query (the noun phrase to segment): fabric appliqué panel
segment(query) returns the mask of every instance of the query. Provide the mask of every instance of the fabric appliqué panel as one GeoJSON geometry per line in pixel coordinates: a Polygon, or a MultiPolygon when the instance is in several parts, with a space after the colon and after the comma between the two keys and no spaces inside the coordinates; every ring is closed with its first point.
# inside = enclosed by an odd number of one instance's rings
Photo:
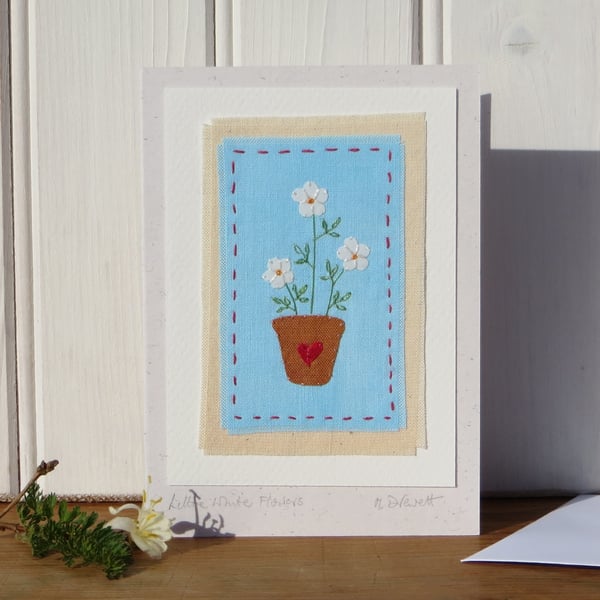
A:
{"type": "Polygon", "coordinates": [[[284,431],[395,431],[406,428],[406,405],[404,351],[404,147],[398,135],[291,138],[230,137],[223,140],[218,149],[221,327],[221,425],[230,435],[284,431]]]}

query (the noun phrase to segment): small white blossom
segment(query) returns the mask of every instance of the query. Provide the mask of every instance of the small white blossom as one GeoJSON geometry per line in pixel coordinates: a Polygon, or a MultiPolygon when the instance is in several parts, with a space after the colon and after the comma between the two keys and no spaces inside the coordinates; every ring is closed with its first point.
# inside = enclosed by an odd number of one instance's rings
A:
{"type": "Polygon", "coordinates": [[[323,188],[319,188],[315,182],[307,181],[302,188],[295,189],[292,193],[293,200],[299,203],[299,212],[303,217],[318,216],[323,215],[325,211],[325,203],[328,198],[328,194],[327,190],[323,188]]]}
{"type": "Polygon", "coordinates": [[[142,506],[140,507],[132,503],[125,504],[118,508],[109,507],[110,514],[115,515],[124,510],[136,510],[138,514],[136,519],[117,515],[106,524],[114,529],[128,532],[131,539],[138,547],[152,558],[158,559],[167,549],[166,542],[170,540],[173,536],[171,529],[171,521],[161,512],[154,509],[155,504],[161,503],[161,499],[148,501],[146,493],[144,490],[142,506]]]}
{"type": "Polygon", "coordinates": [[[361,271],[366,269],[369,263],[367,258],[370,253],[369,247],[364,244],[359,244],[357,240],[353,237],[349,237],[344,240],[344,245],[337,250],[337,257],[343,261],[344,270],[353,270],[355,269],[361,271]]]}
{"type": "Polygon", "coordinates": [[[289,258],[281,259],[276,257],[268,260],[267,264],[268,268],[262,275],[262,279],[270,284],[273,288],[278,289],[282,288],[293,281],[294,277],[289,258]]]}

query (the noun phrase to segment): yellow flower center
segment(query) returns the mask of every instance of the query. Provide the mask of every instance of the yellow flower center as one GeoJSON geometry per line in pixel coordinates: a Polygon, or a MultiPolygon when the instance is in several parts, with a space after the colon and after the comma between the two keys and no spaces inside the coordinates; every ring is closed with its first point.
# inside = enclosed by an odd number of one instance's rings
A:
{"type": "Polygon", "coordinates": [[[276,276],[281,276],[283,273],[284,272],[280,269],[277,269],[275,272],[276,276]]]}
{"type": "Polygon", "coordinates": [[[351,260],[357,260],[359,256],[357,255],[359,254],[354,253],[351,258],[353,259],[351,260]]]}
{"type": "Polygon", "coordinates": [[[315,201],[315,199],[310,197],[307,199],[307,203],[309,204],[313,204],[315,201]]]}

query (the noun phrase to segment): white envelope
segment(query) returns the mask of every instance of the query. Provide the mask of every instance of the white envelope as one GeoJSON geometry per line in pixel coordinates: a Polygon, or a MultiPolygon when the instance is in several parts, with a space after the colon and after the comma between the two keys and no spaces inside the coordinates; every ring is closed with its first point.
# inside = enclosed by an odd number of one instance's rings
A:
{"type": "Polygon", "coordinates": [[[504,539],[465,559],[461,562],[496,562],[531,563],[596,567],[600,566],[600,495],[580,495],[552,512],[504,539]]]}

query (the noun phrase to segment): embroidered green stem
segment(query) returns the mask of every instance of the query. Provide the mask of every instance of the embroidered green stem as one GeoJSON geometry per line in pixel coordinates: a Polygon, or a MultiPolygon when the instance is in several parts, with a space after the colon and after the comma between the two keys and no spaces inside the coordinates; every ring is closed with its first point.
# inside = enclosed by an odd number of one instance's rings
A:
{"type": "Polygon", "coordinates": [[[311,291],[310,310],[310,314],[313,314],[314,310],[314,304],[316,280],[316,264],[317,260],[316,249],[317,238],[316,231],[316,217],[313,213],[312,217],[313,233],[313,245],[312,268],[312,280],[311,291]]]}
{"type": "Polygon", "coordinates": [[[335,308],[341,311],[346,311],[346,307],[343,303],[350,299],[352,292],[348,292],[343,295],[341,295],[339,291],[335,290],[336,285],[344,273],[344,269],[338,265],[332,266],[328,259],[326,262],[326,267],[327,275],[321,276],[321,279],[325,281],[330,281],[330,289],[327,308],[324,316],[328,316],[331,308],[335,308]]]}
{"type": "MultiPolygon", "coordinates": [[[[314,314],[315,303],[316,295],[317,243],[320,239],[328,236],[332,238],[339,238],[339,233],[335,230],[341,222],[341,218],[338,217],[330,226],[323,217],[320,221],[322,232],[317,235],[317,219],[315,215],[312,215],[312,244],[308,242],[302,246],[298,244],[294,244],[293,249],[299,257],[295,261],[295,265],[307,265],[311,270],[311,281],[310,298],[304,298],[303,295],[309,287],[305,285],[298,290],[295,285],[292,288],[292,292],[289,296],[301,302],[310,302],[309,314],[314,314]]],[[[280,305],[277,312],[281,312],[284,310],[294,310],[288,299],[273,299],[276,303],[280,305]]],[[[338,309],[337,301],[341,298],[330,295],[328,309],[334,306],[338,309]]],[[[328,274],[332,268],[330,263],[327,259],[326,266],[328,274]]],[[[321,279],[327,280],[330,277],[321,277],[321,279]]],[[[297,304],[293,308],[298,309],[297,304]]],[[[340,308],[340,310],[345,310],[345,308],[340,308]]]]}
{"type": "Polygon", "coordinates": [[[278,306],[276,313],[281,313],[288,310],[297,315],[298,313],[298,303],[306,303],[310,301],[305,295],[309,285],[302,285],[300,288],[295,284],[290,285],[286,283],[285,288],[288,294],[289,298],[287,296],[279,297],[272,297],[273,302],[278,306]]]}
{"type": "Polygon", "coordinates": [[[296,301],[289,286],[286,282],[285,286],[288,293],[292,301],[292,306],[291,310],[297,315],[298,313],[296,301]]]}

